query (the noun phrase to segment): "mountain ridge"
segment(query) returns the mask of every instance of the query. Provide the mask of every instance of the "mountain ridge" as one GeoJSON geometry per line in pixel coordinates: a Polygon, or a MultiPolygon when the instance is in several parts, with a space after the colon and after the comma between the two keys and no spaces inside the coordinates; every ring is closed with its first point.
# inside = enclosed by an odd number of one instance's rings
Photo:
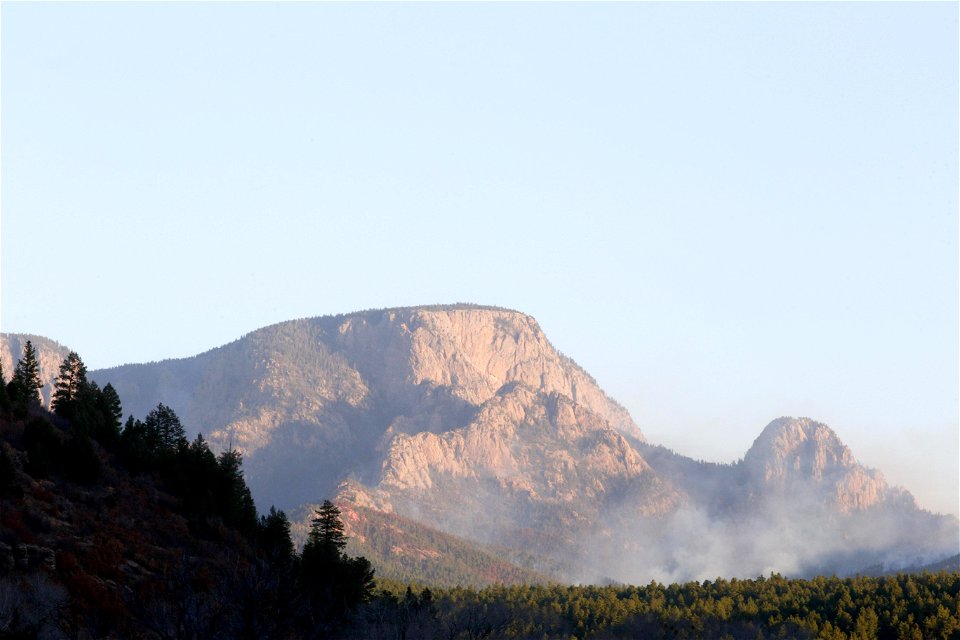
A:
{"type": "Polygon", "coordinates": [[[160,399],[176,410],[186,424],[204,432],[215,448],[234,446],[245,454],[252,487],[260,503],[290,507],[334,491],[347,472],[376,475],[379,462],[375,453],[385,433],[450,428],[451,423],[466,424],[480,405],[508,382],[515,381],[571,397],[600,413],[622,431],[642,440],[643,436],[624,408],[604,393],[581,367],[551,345],[532,316],[503,308],[460,304],[395,308],[287,321],[252,331],[240,339],[190,358],[91,371],[90,378],[103,384],[112,381],[130,413],[144,414],[160,399]],[[367,452],[364,459],[348,468],[327,453],[338,447],[367,452]],[[300,488],[293,475],[307,476],[318,465],[324,468],[308,487],[300,488]],[[273,490],[278,483],[294,489],[273,490]]]}
{"type": "Polygon", "coordinates": [[[767,425],[739,462],[728,465],[699,462],[647,442],[627,411],[598,386],[594,378],[551,345],[534,318],[518,311],[481,305],[454,304],[372,310],[275,323],[193,357],[124,366],[90,372],[91,379],[115,386],[127,412],[141,415],[160,401],[173,407],[192,432],[202,431],[215,448],[235,447],[244,453],[247,478],[261,508],[273,503],[287,510],[338,494],[344,503],[414,521],[440,532],[550,563],[565,562],[567,580],[586,581],[602,576],[625,581],[638,574],[677,579],[724,571],[811,571],[824,556],[835,570],[850,571],[879,562],[912,562],[951,547],[957,535],[957,520],[925,513],[906,490],[888,486],[881,472],[862,467],[832,429],[809,418],[780,418],[767,425]],[[703,540],[686,532],[696,527],[713,531],[710,554],[701,551],[703,540]],[[898,517],[923,533],[907,534],[897,525],[898,517]],[[777,525],[804,535],[776,535],[777,525]],[[817,542],[806,551],[803,537],[817,542]]]}

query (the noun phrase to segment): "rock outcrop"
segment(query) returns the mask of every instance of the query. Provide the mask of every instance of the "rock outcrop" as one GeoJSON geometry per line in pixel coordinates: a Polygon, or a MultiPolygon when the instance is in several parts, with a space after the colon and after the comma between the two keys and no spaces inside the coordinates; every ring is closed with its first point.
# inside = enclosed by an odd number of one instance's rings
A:
{"type": "Polygon", "coordinates": [[[808,418],[779,418],[767,426],[745,455],[743,465],[754,491],[761,494],[792,495],[802,492],[835,507],[839,512],[847,514],[865,510],[881,502],[889,493],[889,487],[880,471],[865,468],[857,462],[850,450],[829,427],[808,418]]]}
{"type": "Polygon", "coordinates": [[[422,521],[444,531],[510,547],[527,532],[555,530],[569,534],[602,520],[612,499],[621,510],[628,501],[633,516],[657,518],[679,506],[681,495],[657,476],[626,437],[588,409],[557,393],[545,394],[515,383],[503,387],[496,396],[486,401],[468,425],[442,433],[399,434],[391,440],[382,465],[379,482],[371,490],[369,500],[388,510],[415,515],[422,521]]]}

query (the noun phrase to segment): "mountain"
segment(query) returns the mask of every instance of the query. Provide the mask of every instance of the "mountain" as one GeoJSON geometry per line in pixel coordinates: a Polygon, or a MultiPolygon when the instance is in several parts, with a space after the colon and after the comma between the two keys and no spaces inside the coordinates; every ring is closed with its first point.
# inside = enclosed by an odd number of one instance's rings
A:
{"type": "Polygon", "coordinates": [[[852,574],[869,565],[878,563],[890,568],[911,568],[948,557],[960,546],[960,526],[954,517],[933,514],[920,508],[908,491],[888,485],[881,472],[861,466],[832,429],[811,419],[783,417],[768,424],[740,462],[730,465],[701,464],[652,445],[640,448],[655,470],[674,479],[687,498],[661,535],[670,540],[669,544],[654,547],[653,564],[664,570],[668,581],[683,576],[731,575],[750,566],[755,576],[775,571],[793,575],[852,574]]]}
{"type": "Polygon", "coordinates": [[[258,503],[288,509],[335,493],[340,482],[348,476],[370,481],[378,477],[383,457],[393,439],[403,434],[443,433],[470,423],[485,402],[495,397],[505,384],[514,383],[575,400],[621,432],[642,441],[643,437],[625,409],[608,397],[585,371],[553,348],[533,318],[513,311],[487,307],[451,306],[383,310],[287,322],[258,330],[233,343],[194,357],[90,372],[90,378],[102,384],[113,382],[128,412],[141,416],[159,401],[172,406],[187,426],[202,432],[215,446],[233,446],[244,452],[246,472],[258,503]]]}
{"type": "Polygon", "coordinates": [[[261,511],[272,504],[309,519],[308,505],[334,495],[344,512],[358,516],[345,524],[352,536],[367,539],[374,522],[396,532],[395,540],[367,544],[364,553],[398,575],[467,576],[472,584],[525,571],[567,581],[667,582],[721,576],[752,576],[778,571],[795,575],[854,572],[867,565],[918,566],[956,553],[960,528],[956,519],[923,512],[905,490],[889,487],[879,472],[862,467],[832,429],[807,418],[780,418],[766,427],[740,462],[727,465],[698,462],[648,442],[625,409],[606,395],[591,376],[552,346],[534,319],[520,312],[491,307],[454,305],[390,309],[291,321],[257,330],[230,344],[190,358],[92,371],[90,379],[116,387],[127,413],[142,416],[159,402],[172,406],[192,433],[202,431],[215,448],[235,447],[243,453],[245,474],[261,511]],[[478,569],[471,572],[456,563],[468,547],[478,569]],[[509,563],[491,569],[490,558],[509,563]]]}
{"type": "MultiPolygon", "coordinates": [[[[486,545],[435,529],[413,519],[367,507],[352,500],[351,489],[344,486],[340,503],[345,532],[348,536],[347,552],[351,555],[367,557],[376,567],[378,578],[403,582],[415,581],[435,586],[467,586],[480,587],[492,584],[541,584],[550,582],[550,571],[556,572],[560,567],[546,564],[545,559],[517,554],[505,548],[486,545]],[[545,570],[542,574],[533,569],[540,564],[545,570]]],[[[294,525],[293,536],[305,541],[311,518],[318,505],[310,504],[297,509],[301,516],[294,525]]]]}
{"type": "Polygon", "coordinates": [[[596,523],[609,522],[614,515],[627,520],[657,520],[676,509],[681,497],[668,481],[655,473],[625,436],[587,409],[558,394],[545,394],[517,384],[506,386],[483,405],[469,424],[441,433],[400,434],[393,437],[383,459],[379,481],[364,488],[354,487],[354,498],[381,510],[410,517],[441,531],[525,553],[530,553],[570,565],[565,577],[587,578],[575,558],[584,555],[579,543],[595,533],[596,523]]]}

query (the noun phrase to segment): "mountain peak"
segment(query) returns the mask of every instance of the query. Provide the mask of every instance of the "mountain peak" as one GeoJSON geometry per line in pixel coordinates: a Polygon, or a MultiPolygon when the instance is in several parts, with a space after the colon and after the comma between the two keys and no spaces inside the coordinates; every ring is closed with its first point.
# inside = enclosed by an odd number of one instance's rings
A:
{"type": "Polygon", "coordinates": [[[805,417],[781,417],[768,424],[755,441],[747,455],[765,453],[781,459],[799,456],[805,458],[811,454],[828,457],[818,460],[817,464],[821,466],[828,463],[828,458],[835,464],[849,466],[856,463],[849,449],[841,441],[837,435],[829,426],[805,417]]]}
{"type": "Polygon", "coordinates": [[[638,439],[643,437],[625,409],[606,395],[593,378],[573,361],[555,349],[533,317],[518,311],[496,307],[456,304],[457,305],[394,308],[316,319],[336,349],[351,353],[349,359],[365,377],[382,381],[386,385],[425,385],[443,388],[467,403],[478,406],[493,397],[503,385],[516,382],[545,393],[558,393],[586,406],[610,422],[613,427],[638,439]]]}
{"type": "Polygon", "coordinates": [[[809,418],[782,417],[767,425],[745,456],[743,464],[753,482],[762,484],[776,491],[795,491],[798,486],[813,487],[820,500],[833,503],[844,513],[866,509],[881,501],[889,492],[888,486],[881,472],[860,466],[850,450],[830,427],[809,418]]]}

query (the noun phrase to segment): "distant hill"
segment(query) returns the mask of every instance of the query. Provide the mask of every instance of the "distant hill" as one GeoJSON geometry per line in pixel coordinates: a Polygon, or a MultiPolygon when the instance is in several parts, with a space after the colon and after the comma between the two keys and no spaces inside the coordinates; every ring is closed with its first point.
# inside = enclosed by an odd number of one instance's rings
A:
{"type": "Polygon", "coordinates": [[[936,562],[924,564],[918,564],[906,567],[888,568],[883,564],[879,564],[863,568],[856,573],[860,575],[875,577],[882,576],[893,576],[905,573],[908,574],[918,574],[927,573],[934,574],[942,572],[951,573],[960,573],[960,553],[936,562]]]}
{"type": "Polygon", "coordinates": [[[942,571],[956,573],[960,572],[960,553],[938,562],[927,564],[918,569],[922,572],[937,573],[942,571]]]}
{"type": "Polygon", "coordinates": [[[871,564],[905,567],[946,558],[960,547],[958,519],[924,512],[906,491],[888,485],[880,472],[863,467],[830,427],[806,418],[781,418],[770,423],[737,465],[700,463],[647,442],[625,409],[604,393],[591,376],[552,346],[534,319],[514,310],[466,305],[377,310],[285,322],[253,332],[236,341],[194,357],[94,371],[90,378],[117,388],[127,413],[141,415],[161,401],[173,407],[193,433],[202,431],[215,448],[237,447],[244,455],[247,478],[261,511],[272,504],[292,511],[334,495],[347,512],[361,515],[357,532],[375,521],[390,530],[390,522],[416,523],[418,534],[364,548],[397,575],[418,569],[431,577],[460,574],[480,585],[484,572],[526,571],[564,581],[664,582],[781,572],[786,574],[851,573],[871,564]],[[489,562],[489,553],[513,566],[472,572],[439,561],[468,551],[460,543],[471,545],[478,566],[489,562]],[[424,562],[418,565],[402,552],[420,548],[424,562]]]}
{"type": "MultiPolygon", "coordinates": [[[[409,518],[357,505],[353,500],[340,499],[346,533],[349,537],[347,550],[351,555],[367,557],[377,569],[377,577],[404,583],[415,582],[444,587],[464,586],[481,587],[496,584],[543,584],[552,581],[547,575],[526,567],[547,561],[535,558],[522,558],[523,566],[510,560],[512,554],[503,549],[490,547],[434,529],[409,518]]],[[[295,518],[294,538],[303,543],[316,505],[305,505],[298,510],[299,518],[295,518]]],[[[343,495],[350,496],[350,489],[346,486],[343,495]]]]}

